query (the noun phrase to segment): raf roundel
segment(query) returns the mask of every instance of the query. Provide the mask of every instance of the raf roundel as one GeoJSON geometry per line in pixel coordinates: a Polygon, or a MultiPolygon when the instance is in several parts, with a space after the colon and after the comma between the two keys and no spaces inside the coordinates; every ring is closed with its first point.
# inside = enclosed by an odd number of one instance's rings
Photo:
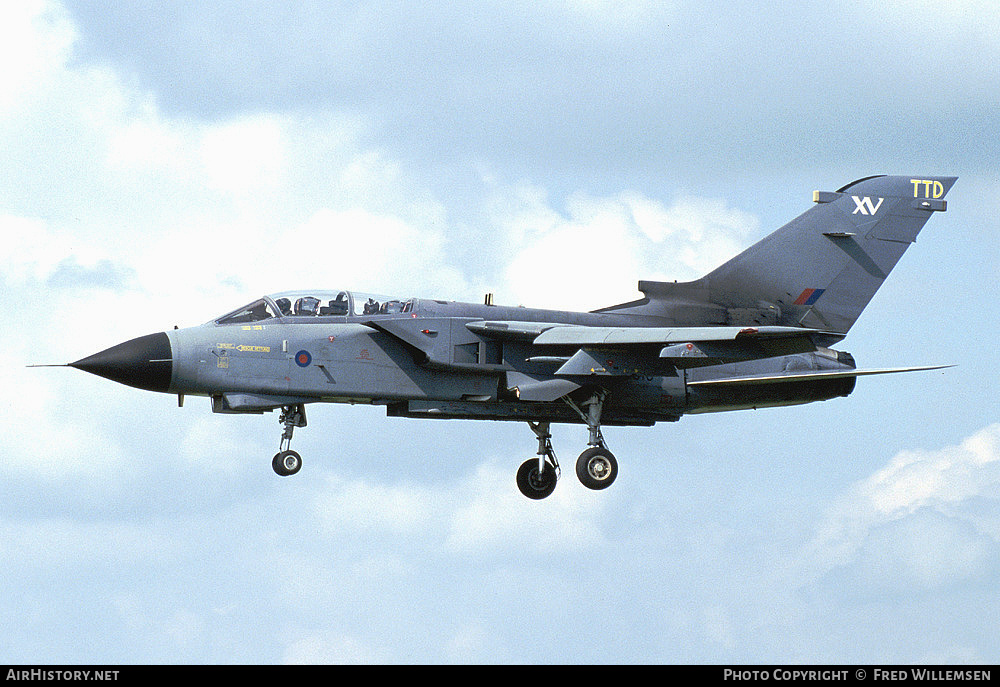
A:
{"type": "Polygon", "coordinates": [[[310,353],[306,350],[302,350],[295,354],[295,361],[298,366],[303,368],[308,367],[311,363],[312,358],[310,353]]]}

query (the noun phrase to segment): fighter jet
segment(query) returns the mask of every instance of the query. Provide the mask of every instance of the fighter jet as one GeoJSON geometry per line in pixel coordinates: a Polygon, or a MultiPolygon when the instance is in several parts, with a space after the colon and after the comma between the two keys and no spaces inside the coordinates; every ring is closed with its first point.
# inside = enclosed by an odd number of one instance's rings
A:
{"type": "Polygon", "coordinates": [[[523,495],[538,500],[551,494],[561,473],[549,432],[552,423],[577,423],[588,428],[587,446],[575,463],[576,476],[588,489],[605,489],[615,481],[619,464],[602,437],[602,425],[646,426],[679,420],[685,414],[801,404],[850,395],[859,376],[937,368],[857,369],[852,355],[835,349],[932,214],[946,210],[945,196],[957,178],[936,176],[870,176],[832,192],[814,192],[810,209],[698,280],[686,282],[639,281],[642,298],[584,313],[494,305],[489,294],[482,303],[380,296],[346,290],[302,290],[266,295],[202,325],[140,336],[68,365],[136,388],[178,395],[209,397],[214,413],[278,413],[283,430],[271,467],[280,476],[294,475],[302,466],[301,456],[290,448],[294,430],[306,426],[306,405],[319,402],[382,405],[389,416],[413,418],[524,421],[537,438],[537,455],[522,463],[515,480],[523,495]]]}

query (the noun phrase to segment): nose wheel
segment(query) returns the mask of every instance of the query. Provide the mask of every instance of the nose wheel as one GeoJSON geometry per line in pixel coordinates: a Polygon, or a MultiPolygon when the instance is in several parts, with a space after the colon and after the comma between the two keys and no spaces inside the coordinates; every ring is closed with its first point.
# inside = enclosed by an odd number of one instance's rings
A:
{"type": "Polygon", "coordinates": [[[301,469],[302,463],[301,456],[296,452],[292,450],[286,450],[280,452],[275,455],[272,461],[272,466],[276,474],[280,476],[289,476],[295,474],[301,469]]]}
{"type": "Polygon", "coordinates": [[[304,404],[283,406],[279,421],[284,425],[284,429],[279,447],[279,451],[272,460],[272,467],[275,473],[281,476],[288,476],[296,474],[302,468],[302,460],[300,454],[290,449],[289,445],[296,427],[305,427],[307,423],[304,404]]]}

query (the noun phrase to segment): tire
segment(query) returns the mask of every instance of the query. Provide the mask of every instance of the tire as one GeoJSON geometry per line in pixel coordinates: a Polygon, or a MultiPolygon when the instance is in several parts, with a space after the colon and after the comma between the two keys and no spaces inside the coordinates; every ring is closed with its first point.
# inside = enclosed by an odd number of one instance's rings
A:
{"type": "Polygon", "coordinates": [[[538,467],[539,463],[538,458],[533,458],[524,462],[518,470],[516,480],[518,488],[524,496],[536,500],[544,499],[552,493],[555,488],[557,481],[556,469],[550,465],[546,464],[546,469],[540,475],[538,467]]]}
{"type": "Polygon", "coordinates": [[[584,486],[593,490],[599,490],[607,488],[615,481],[618,471],[617,461],[612,453],[605,448],[594,447],[586,450],[577,458],[576,469],[577,477],[584,486]]]}
{"type": "Polygon", "coordinates": [[[302,460],[300,455],[294,451],[289,450],[280,452],[273,457],[272,466],[276,474],[280,476],[288,476],[296,474],[302,468],[302,460]]]}

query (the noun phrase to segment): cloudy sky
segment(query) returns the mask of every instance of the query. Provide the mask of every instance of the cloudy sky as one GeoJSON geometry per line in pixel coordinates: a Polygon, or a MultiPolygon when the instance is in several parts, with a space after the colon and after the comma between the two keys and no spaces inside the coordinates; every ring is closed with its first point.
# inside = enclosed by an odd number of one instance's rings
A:
{"type": "MultiPolygon", "coordinates": [[[[0,5],[0,278],[7,324],[0,329],[0,424],[0,663],[627,662],[998,662],[1000,606],[1000,424],[996,379],[1000,229],[996,211],[1000,81],[1000,12],[989,0],[904,0],[877,7],[867,2],[726,3],[565,0],[449,3],[253,2],[92,3],[81,0],[28,0],[0,5]],[[552,498],[532,503],[516,492],[514,470],[537,446],[524,424],[388,419],[379,408],[315,406],[294,441],[306,464],[296,478],[278,479],[269,466],[281,432],[276,416],[213,416],[207,401],[141,392],[69,369],[27,369],[26,364],[69,362],[134,336],[204,322],[262,294],[296,288],[352,289],[479,302],[489,290],[499,303],[590,309],[634,298],[638,279],[694,279],[810,206],[811,194],[877,173],[958,176],[946,213],[934,217],[842,345],[865,367],[954,363],[950,370],[860,380],[853,396],[805,407],[695,416],[659,427],[606,429],[622,470],[613,489],[590,493],[567,472],[552,498]]],[[[587,442],[583,427],[555,428],[555,450],[568,466],[587,442]]]]}

